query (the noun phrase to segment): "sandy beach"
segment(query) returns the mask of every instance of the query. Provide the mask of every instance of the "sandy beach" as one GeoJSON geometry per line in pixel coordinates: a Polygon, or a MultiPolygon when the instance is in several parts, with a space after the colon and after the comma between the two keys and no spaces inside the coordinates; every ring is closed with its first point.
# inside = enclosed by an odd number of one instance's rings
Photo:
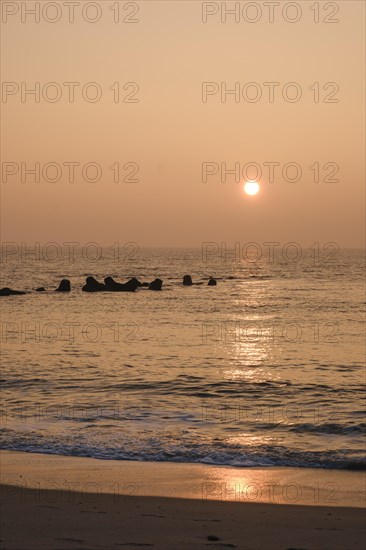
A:
{"type": "Polygon", "coordinates": [[[364,495],[365,473],[284,468],[252,469],[217,467],[195,464],[170,464],[96,460],[87,458],[66,457],[3,451],[1,455],[2,549],[72,549],[155,548],[159,549],[212,548],[238,548],[250,550],[323,549],[360,549],[365,543],[364,495]],[[315,493],[313,486],[320,490],[315,493]]]}

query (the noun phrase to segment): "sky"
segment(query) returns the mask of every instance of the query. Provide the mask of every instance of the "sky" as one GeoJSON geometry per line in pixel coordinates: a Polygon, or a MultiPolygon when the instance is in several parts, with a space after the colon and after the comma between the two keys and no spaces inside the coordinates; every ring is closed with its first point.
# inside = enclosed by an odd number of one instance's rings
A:
{"type": "Polygon", "coordinates": [[[74,2],[74,22],[70,22],[70,2],[40,2],[39,22],[22,8],[34,9],[36,2],[2,2],[1,74],[2,80],[1,115],[1,241],[6,242],[95,242],[105,245],[135,241],[141,246],[201,246],[202,242],[296,242],[303,244],[335,242],[340,247],[364,247],[365,161],[365,119],[364,102],[365,80],[365,4],[359,1],[325,2],[281,2],[275,3],[255,2],[144,1],[120,2],[105,0],[97,2],[74,2]],[[260,192],[251,198],[242,191],[247,179],[258,179],[260,192]],[[234,14],[224,13],[236,6],[239,10],[234,14]],[[37,94],[24,93],[39,86],[37,94]]]}

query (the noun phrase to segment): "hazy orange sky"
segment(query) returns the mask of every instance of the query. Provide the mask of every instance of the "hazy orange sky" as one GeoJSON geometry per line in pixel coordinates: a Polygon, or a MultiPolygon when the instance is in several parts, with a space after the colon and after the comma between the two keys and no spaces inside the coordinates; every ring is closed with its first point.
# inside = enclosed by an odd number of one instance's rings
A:
{"type": "MultiPolygon", "coordinates": [[[[136,18],[136,23],[114,22],[113,1],[105,0],[96,3],[103,14],[98,22],[90,23],[82,19],[81,10],[88,2],[76,2],[74,23],[70,23],[64,2],[57,2],[62,13],[60,22],[50,23],[41,15],[39,24],[29,14],[22,23],[21,2],[3,2],[2,43],[2,241],[31,242],[94,241],[103,244],[134,241],[143,246],[200,246],[202,242],[293,241],[306,244],[332,241],[343,247],[363,247],[365,180],[364,133],[364,86],[365,4],[360,1],[333,2],[340,12],[325,11],[325,2],[318,3],[320,22],[314,23],[313,2],[297,2],[302,12],[298,23],[285,21],[282,12],[285,2],[280,2],[271,24],[265,2],[254,2],[263,12],[257,23],[246,22],[241,11],[239,23],[231,15],[222,23],[221,2],[167,1],[120,2],[120,18],[136,18]],[[254,198],[242,193],[243,177],[237,182],[232,174],[222,183],[219,172],[202,181],[202,163],[211,163],[218,168],[225,162],[228,169],[256,162],[262,167],[261,190],[254,198]],[[59,182],[46,181],[41,175],[38,184],[29,173],[22,178],[21,162],[29,169],[38,162],[41,169],[52,161],[63,168],[59,182]],[[202,85],[206,81],[231,89],[239,82],[240,98],[229,95],[221,101],[219,91],[202,102],[202,85]],[[123,89],[124,83],[135,82],[139,88],[134,103],[114,102],[114,92],[108,88],[119,81],[122,100],[136,85],[123,89]],[[96,104],[83,99],[81,90],[89,82],[97,82],[103,95],[96,104]],[[284,181],[281,172],[286,163],[297,163],[303,171],[299,182],[284,181]],[[56,82],[63,93],[59,102],[50,102],[41,97],[45,83],[56,82]],[[96,162],[102,170],[101,180],[93,183],[82,177],[83,165],[96,162]],[[296,103],[283,100],[284,85],[295,81],[303,96],[296,103]],[[21,83],[32,89],[38,81],[41,92],[39,103],[30,95],[21,98],[21,83]],[[324,182],[325,175],[331,175],[334,165],[339,165],[338,182],[324,182]],[[128,183],[121,180],[138,165],[137,182],[128,183]],[[76,82],[74,103],[69,102],[66,82],[76,82]],[[117,184],[109,167],[119,162],[122,176],[117,184]],[[272,184],[265,163],[279,163],[272,184]],[[276,82],[274,102],[268,100],[268,82],[276,82]],[[76,162],[74,182],[69,181],[67,163],[76,162]],[[248,101],[259,88],[263,97],[256,103],[248,101]],[[314,164],[319,162],[320,182],[314,182],[314,164]],[[219,10],[202,21],[202,10],[219,10]],[[328,82],[336,83],[340,90],[332,97],[333,85],[323,88],[328,82]],[[319,102],[314,102],[315,82],[319,83],[319,102]],[[324,23],[324,17],[339,19],[338,23],[324,23]],[[339,102],[324,103],[326,96],[339,102]],[[251,81],[257,87],[244,88],[251,81]]],[[[56,17],[56,8],[50,7],[45,18],[56,17]]],[[[46,88],[50,98],[57,88],[46,88]]],[[[247,18],[255,17],[254,11],[246,11],[247,18]]],[[[249,2],[238,2],[241,10],[249,2]]],[[[289,8],[289,19],[297,14],[289,8]]],[[[36,2],[26,2],[30,9],[36,2]]]]}

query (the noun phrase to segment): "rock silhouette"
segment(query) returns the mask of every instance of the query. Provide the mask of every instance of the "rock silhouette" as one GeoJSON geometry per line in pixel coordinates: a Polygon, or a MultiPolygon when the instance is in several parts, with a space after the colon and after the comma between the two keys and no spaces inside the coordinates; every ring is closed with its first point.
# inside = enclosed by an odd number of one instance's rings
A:
{"type": "Polygon", "coordinates": [[[186,286],[192,286],[193,284],[192,279],[190,275],[184,275],[183,280],[183,285],[186,286]]]}
{"type": "Polygon", "coordinates": [[[151,290],[161,291],[163,282],[161,279],[158,278],[156,279],[150,283],[149,288],[151,290]]]}
{"type": "MultiPolygon", "coordinates": [[[[92,276],[88,276],[86,279],[86,284],[82,287],[82,291],[87,292],[98,292],[102,291],[117,292],[135,292],[137,288],[146,288],[158,291],[162,290],[163,282],[160,278],[157,278],[151,282],[140,282],[137,278],[133,277],[125,283],[116,282],[111,276],[104,278],[104,283],[100,282],[92,276]]],[[[59,292],[71,292],[71,284],[69,279],[62,279],[56,291],[59,292]]],[[[0,290],[0,296],[20,295],[28,293],[27,292],[15,290],[6,287],[1,289],[0,290]]],[[[206,283],[200,282],[193,283],[191,275],[186,274],[183,278],[183,286],[190,286],[194,285],[198,286],[206,283]]],[[[207,285],[210,286],[216,286],[217,282],[215,278],[210,275],[207,285]]],[[[46,292],[46,287],[39,287],[34,290],[37,292],[46,292]]]]}
{"type": "Polygon", "coordinates": [[[7,287],[0,289],[0,296],[4,296],[19,295],[23,295],[27,292],[14,290],[7,287]]]}
{"type": "Polygon", "coordinates": [[[119,283],[115,281],[112,277],[106,277],[104,280],[106,288],[107,291],[118,292],[133,292],[137,289],[140,284],[138,280],[135,278],[133,278],[126,283],[119,283]]]}
{"type": "Polygon", "coordinates": [[[58,289],[57,287],[56,291],[61,292],[70,292],[71,290],[71,285],[69,280],[67,279],[63,279],[60,283],[58,289]]]}
{"type": "Polygon", "coordinates": [[[89,275],[86,279],[86,284],[82,287],[82,291],[87,292],[96,292],[105,291],[106,289],[106,285],[97,281],[94,277],[90,276],[89,275]]]}

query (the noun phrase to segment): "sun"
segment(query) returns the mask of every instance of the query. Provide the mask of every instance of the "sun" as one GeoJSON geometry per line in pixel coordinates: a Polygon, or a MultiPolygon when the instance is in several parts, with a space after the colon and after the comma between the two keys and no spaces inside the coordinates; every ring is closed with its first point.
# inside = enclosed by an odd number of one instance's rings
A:
{"type": "Polygon", "coordinates": [[[259,192],[260,188],[259,184],[255,181],[247,181],[244,185],[244,192],[247,194],[252,196],[255,195],[259,192]]]}

